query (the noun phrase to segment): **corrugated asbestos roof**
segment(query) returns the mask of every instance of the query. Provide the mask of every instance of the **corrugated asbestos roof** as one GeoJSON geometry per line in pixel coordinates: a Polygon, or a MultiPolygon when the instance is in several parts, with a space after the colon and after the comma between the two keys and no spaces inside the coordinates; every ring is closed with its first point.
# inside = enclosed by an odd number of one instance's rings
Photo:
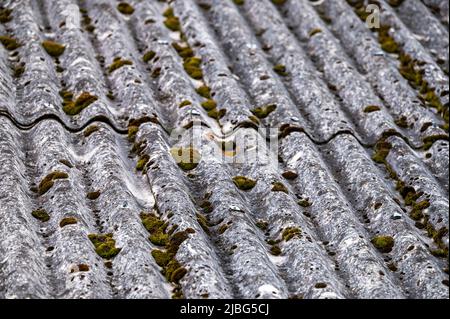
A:
{"type": "Polygon", "coordinates": [[[448,134],[448,0],[369,1],[380,7],[380,28],[370,30],[365,22],[367,1],[174,0],[168,1],[60,0],[1,0],[0,54],[0,298],[448,298],[449,149],[448,134]],[[229,163],[193,144],[189,137],[224,148],[227,159],[240,157],[243,149],[229,147],[234,133],[243,129],[264,150],[265,139],[255,129],[273,128],[280,137],[276,157],[264,152],[259,159],[229,163]],[[201,157],[199,164],[176,161],[178,151],[187,149],[195,157],[201,157]]]}

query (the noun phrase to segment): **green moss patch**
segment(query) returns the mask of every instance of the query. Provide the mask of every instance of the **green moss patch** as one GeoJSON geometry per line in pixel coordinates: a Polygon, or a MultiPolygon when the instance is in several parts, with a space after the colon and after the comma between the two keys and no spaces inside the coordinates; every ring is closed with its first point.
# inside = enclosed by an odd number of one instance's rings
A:
{"type": "Polygon", "coordinates": [[[125,2],[122,2],[117,5],[117,10],[123,14],[126,15],[130,15],[134,13],[134,8],[129,4],[125,2]]]}
{"type": "Polygon", "coordinates": [[[191,57],[184,60],[183,66],[187,74],[192,78],[197,80],[201,80],[203,77],[203,73],[201,67],[201,59],[197,57],[191,57]]]}
{"type": "Polygon", "coordinates": [[[257,182],[258,181],[256,181],[244,176],[237,176],[233,178],[233,181],[237,188],[241,190],[246,191],[253,189],[256,186],[257,182]]]}
{"type": "Polygon", "coordinates": [[[393,247],[394,247],[395,242],[392,236],[375,236],[371,241],[374,246],[381,252],[383,253],[387,253],[391,252],[393,247]]]}
{"type": "Polygon", "coordinates": [[[146,63],[147,63],[151,60],[156,56],[156,53],[153,51],[149,51],[145,53],[143,57],[143,61],[146,63]]]}
{"type": "Polygon", "coordinates": [[[165,248],[161,250],[157,248],[151,252],[152,256],[157,264],[162,268],[162,272],[168,281],[177,284],[186,275],[187,271],[176,259],[175,257],[181,244],[189,237],[189,234],[195,232],[194,230],[190,229],[175,233],[167,232],[168,224],[155,215],[142,213],[141,216],[142,221],[145,227],[150,233],[150,240],[155,244],[165,248]]]}
{"type": "Polygon", "coordinates": [[[366,107],[365,107],[363,111],[365,112],[363,113],[370,113],[378,111],[380,111],[380,107],[375,105],[370,105],[366,107]]]}
{"type": "Polygon", "coordinates": [[[55,58],[60,56],[64,53],[65,49],[65,46],[56,42],[48,40],[44,41],[43,40],[42,45],[43,47],[50,56],[55,57],[55,58]]]}
{"type": "Polygon", "coordinates": [[[282,254],[282,252],[281,248],[277,245],[273,245],[270,250],[270,253],[275,256],[278,256],[282,254]]]}
{"type": "Polygon", "coordinates": [[[145,173],[146,167],[150,159],[150,156],[146,154],[143,154],[139,159],[136,166],[136,170],[139,171],[144,171],[145,173]]]}
{"type": "Polygon", "coordinates": [[[245,0],[233,0],[233,2],[237,5],[244,5],[245,4],[245,0]]]}
{"type": "Polygon", "coordinates": [[[282,239],[287,242],[294,238],[295,237],[299,237],[301,236],[301,232],[300,228],[296,227],[289,227],[285,229],[284,229],[282,233],[282,239]]]}
{"type": "Polygon", "coordinates": [[[89,92],[82,92],[75,101],[72,100],[72,96],[74,96],[70,93],[66,93],[66,97],[63,97],[63,111],[68,115],[73,116],[77,115],[82,112],[82,111],[93,103],[98,100],[98,97],[90,94],[89,92]]]}
{"type": "Polygon", "coordinates": [[[98,199],[100,197],[101,193],[100,191],[92,191],[94,192],[89,192],[86,197],[90,200],[92,201],[98,199]]]}
{"type": "Polygon", "coordinates": [[[298,203],[300,206],[306,208],[311,206],[312,205],[308,199],[301,199],[303,200],[299,200],[298,203]]]}
{"type": "Polygon", "coordinates": [[[50,215],[43,209],[40,209],[33,211],[32,214],[33,217],[42,222],[46,222],[49,221],[50,217],[50,215]]]}
{"type": "Polygon", "coordinates": [[[314,28],[316,29],[312,29],[309,33],[309,37],[312,37],[317,34],[322,33],[322,30],[319,28],[314,28]]]}
{"type": "Polygon", "coordinates": [[[7,36],[0,36],[0,42],[7,50],[11,51],[15,50],[20,47],[20,43],[15,39],[11,37],[7,36]]]}
{"type": "Polygon", "coordinates": [[[116,57],[113,61],[113,63],[108,67],[108,71],[110,74],[124,66],[129,65],[133,65],[133,62],[129,60],[123,59],[119,57],[116,57]]]}
{"type": "Polygon", "coordinates": [[[88,237],[93,244],[95,248],[96,253],[101,257],[105,259],[111,259],[115,257],[121,250],[121,248],[117,248],[115,245],[115,239],[114,241],[112,232],[107,234],[92,234],[88,235],[88,237]]]}
{"type": "Polygon", "coordinates": [[[188,100],[185,100],[181,102],[179,106],[181,108],[185,107],[186,106],[192,105],[192,102],[188,100]]]}
{"type": "Polygon", "coordinates": [[[292,171],[287,171],[282,174],[282,175],[285,179],[290,180],[294,180],[298,178],[298,174],[296,172],[292,171]]]}
{"type": "Polygon", "coordinates": [[[92,125],[90,126],[84,130],[83,134],[86,138],[90,136],[94,133],[98,131],[99,131],[100,128],[96,125],[92,125]]]}
{"type": "Polygon", "coordinates": [[[77,219],[74,217],[66,217],[68,218],[64,218],[60,221],[59,226],[62,228],[68,225],[78,224],[76,223],[78,222],[77,219]]]}
{"type": "Polygon", "coordinates": [[[171,17],[167,17],[164,21],[164,25],[170,30],[175,32],[180,31],[181,31],[181,27],[180,22],[178,17],[172,16],[171,17]]]}
{"type": "Polygon", "coordinates": [[[184,148],[176,147],[171,149],[171,154],[180,168],[185,171],[189,171],[195,169],[198,165],[201,159],[201,154],[196,150],[194,148],[190,147],[184,148]]]}
{"type": "Polygon", "coordinates": [[[285,65],[280,64],[273,66],[273,69],[278,75],[283,76],[287,76],[288,74],[287,70],[285,65]]]}
{"type": "Polygon", "coordinates": [[[161,246],[166,246],[169,240],[169,236],[166,232],[168,224],[166,223],[155,215],[151,214],[141,213],[140,217],[143,224],[146,229],[150,234],[149,239],[154,245],[161,246]]]}
{"type": "Polygon", "coordinates": [[[49,191],[54,185],[55,180],[63,179],[67,179],[69,176],[67,173],[59,171],[55,171],[46,176],[40,183],[38,187],[38,193],[39,195],[43,195],[49,191]]]}
{"type": "Polygon", "coordinates": [[[392,148],[392,144],[383,140],[381,140],[376,144],[375,148],[375,152],[372,157],[373,161],[380,164],[384,164],[386,163],[386,159],[390,152],[392,148]]]}
{"type": "Polygon", "coordinates": [[[272,184],[272,188],[271,191],[276,192],[283,192],[288,194],[289,192],[287,188],[283,183],[279,182],[275,182],[272,184]]]}
{"type": "Polygon", "coordinates": [[[211,97],[211,91],[209,87],[204,85],[199,87],[196,90],[197,94],[198,94],[203,97],[207,99],[210,99],[211,97]]]}
{"type": "Polygon", "coordinates": [[[282,5],[286,3],[288,1],[286,0],[271,0],[273,4],[278,5],[282,5]]]}
{"type": "Polygon", "coordinates": [[[12,9],[0,8],[0,23],[4,24],[9,22],[13,20],[12,19],[11,13],[12,15],[12,9]]]}
{"type": "Polygon", "coordinates": [[[273,112],[276,110],[277,106],[274,104],[270,104],[270,105],[259,107],[255,109],[251,110],[251,111],[257,118],[262,119],[266,118],[267,117],[273,112]]]}

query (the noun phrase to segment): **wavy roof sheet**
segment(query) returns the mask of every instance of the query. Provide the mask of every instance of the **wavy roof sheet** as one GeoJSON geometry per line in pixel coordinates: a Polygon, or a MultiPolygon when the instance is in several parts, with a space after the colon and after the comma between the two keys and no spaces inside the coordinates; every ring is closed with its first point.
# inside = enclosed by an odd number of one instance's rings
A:
{"type": "Polygon", "coordinates": [[[448,298],[449,149],[448,132],[448,0],[367,1],[174,0],[164,1],[63,0],[59,1],[2,0],[0,6],[0,298],[448,298]],[[380,28],[368,28],[368,4],[380,7],[380,28]],[[179,161],[178,150],[187,150],[200,162],[179,161]],[[63,54],[45,48],[44,41],[52,41],[55,50],[62,44],[63,54]],[[244,157],[258,151],[256,159],[244,157]]]}

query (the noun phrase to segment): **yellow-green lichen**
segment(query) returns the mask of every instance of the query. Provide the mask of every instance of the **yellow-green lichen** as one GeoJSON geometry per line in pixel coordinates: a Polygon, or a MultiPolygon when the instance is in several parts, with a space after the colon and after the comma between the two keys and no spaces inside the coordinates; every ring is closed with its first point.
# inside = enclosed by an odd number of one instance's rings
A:
{"type": "Polygon", "coordinates": [[[44,41],[43,40],[42,45],[43,47],[50,56],[55,57],[55,58],[60,56],[64,53],[65,49],[65,46],[56,42],[48,40],[44,41]]]}
{"type": "Polygon", "coordinates": [[[109,233],[107,234],[89,234],[88,237],[93,244],[95,248],[96,253],[101,257],[105,259],[110,259],[115,257],[121,250],[121,248],[117,248],[115,245],[116,242],[113,238],[113,234],[109,233]]]}
{"type": "Polygon", "coordinates": [[[244,5],[245,4],[245,0],[233,0],[233,2],[237,5],[244,5]]]}
{"type": "Polygon", "coordinates": [[[233,178],[233,181],[237,188],[241,190],[246,191],[253,189],[256,185],[257,183],[257,181],[253,180],[250,178],[243,176],[237,176],[233,178]]]}

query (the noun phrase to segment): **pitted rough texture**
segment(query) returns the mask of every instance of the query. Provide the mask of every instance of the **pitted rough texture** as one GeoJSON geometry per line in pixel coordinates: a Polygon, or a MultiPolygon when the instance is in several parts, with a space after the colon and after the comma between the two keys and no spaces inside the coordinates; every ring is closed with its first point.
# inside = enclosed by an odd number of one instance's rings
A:
{"type": "Polygon", "coordinates": [[[280,6],[269,0],[245,0],[240,6],[231,0],[126,1],[135,10],[130,14],[120,13],[114,0],[2,0],[0,8],[12,10],[0,26],[0,298],[362,298],[448,298],[449,191],[448,86],[448,0],[405,0],[394,6],[379,0],[381,25],[389,26],[388,34],[401,53],[414,60],[414,69],[402,69],[400,54],[386,52],[377,31],[369,28],[355,5],[369,1],[333,0],[318,5],[306,0],[288,0],[280,6]],[[86,93],[97,98],[72,115],[62,108],[86,93]],[[202,160],[196,164],[176,162],[177,151],[187,149],[202,160]],[[66,48],[59,57],[48,55],[41,42],[50,40],[66,48]],[[159,242],[150,236],[152,229],[141,220],[145,213],[158,221],[159,242]],[[412,75],[428,84],[427,88],[413,85],[412,75]],[[7,46],[13,38],[21,45],[7,46]],[[275,147],[267,142],[278,137],[275,147]]]}

